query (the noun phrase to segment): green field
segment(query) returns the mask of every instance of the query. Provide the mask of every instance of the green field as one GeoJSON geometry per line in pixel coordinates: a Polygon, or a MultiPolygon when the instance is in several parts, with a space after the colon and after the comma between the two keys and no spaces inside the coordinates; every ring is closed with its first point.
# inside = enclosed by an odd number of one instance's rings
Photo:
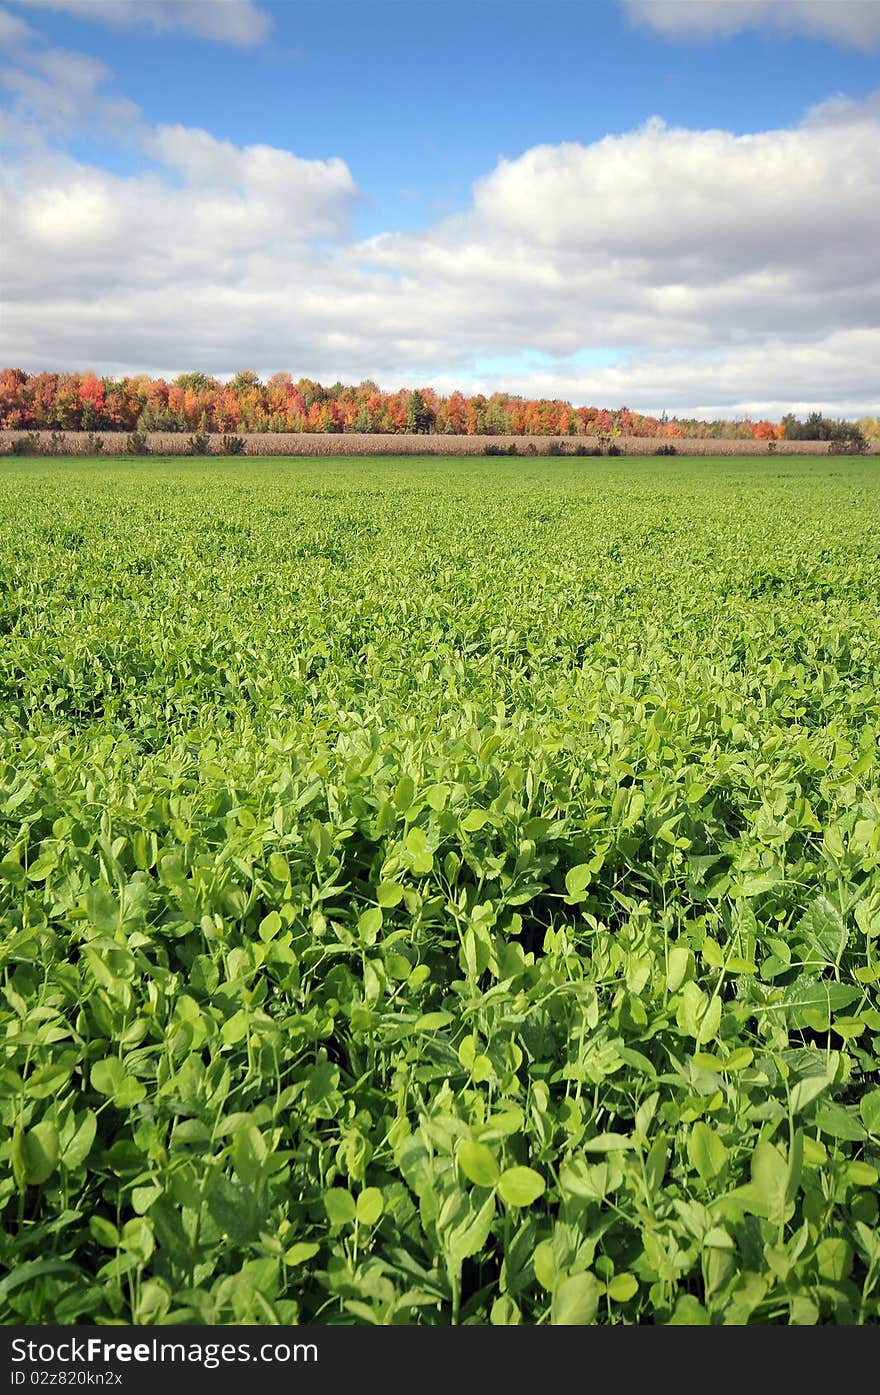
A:
{"type": "Polygon", "coordinates": [[[0,965],[0,1273],[2,1323],[876,1323],[880,1318],[880,1010],[880,497],[877,460],[819,459],[0,461],[0,965]]]}

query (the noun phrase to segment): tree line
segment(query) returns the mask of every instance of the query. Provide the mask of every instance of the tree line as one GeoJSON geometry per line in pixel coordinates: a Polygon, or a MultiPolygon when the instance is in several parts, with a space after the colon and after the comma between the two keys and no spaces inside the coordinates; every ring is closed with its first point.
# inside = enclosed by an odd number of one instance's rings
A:
{"type": "Polygon", "coordinates": [[[853,451],[880,437],[880,418],[865,417],[857,423],[827,418],[815,411],[802,422],[789,413],[779,422],[650,416],[624,406],[614,409],[579,406],[557,399],[530,399],[503,393],[466,395],[458,391],[443,396],[429,387],[383,392],[374,381],[326,386],[311,379],[279,371],[264,382],[251,370],[240,371],[225,383],[200,372],[184,373],[170,381],[145,375],[100,377],[93,373],[28,373],[18,368],[0,370],[0,430],[17,430],[229,433],[233,432],[398,433],[465,435],[628,437],[783,440],[788,439],[827,440],[853,451]]]}

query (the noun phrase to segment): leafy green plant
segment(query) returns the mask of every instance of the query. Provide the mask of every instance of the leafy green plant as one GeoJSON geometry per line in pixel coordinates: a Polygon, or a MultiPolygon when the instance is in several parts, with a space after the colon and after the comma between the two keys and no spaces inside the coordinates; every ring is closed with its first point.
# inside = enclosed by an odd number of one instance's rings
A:
{"type": "Polygon", "coordinates": [[[6,1323],[869,1324],[880,1319],[880,966],[879,519],[868,460],[737,460],[557,460],[433,461],[429,490],[422,460],[313,461],[153,459],[0,465],[0,916],[0,1016],[5,1050],[0,1075],[0,1319],[6,1323]]]}

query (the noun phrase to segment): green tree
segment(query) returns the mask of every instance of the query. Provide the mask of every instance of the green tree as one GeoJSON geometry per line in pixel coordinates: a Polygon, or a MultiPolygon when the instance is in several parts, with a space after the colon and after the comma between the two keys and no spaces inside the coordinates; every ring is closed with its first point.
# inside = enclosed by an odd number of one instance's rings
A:
{"type": "Polygon", "coordinates": [[[428,406],[421,391],[415,389],[409,393],[407,404],[407,414],[406,425],[407,431],[411,433],[424,434],[430,432],[434,424],[435,414],[428,406]]]}
{"type": "Polygon", "coordinates": [[[253,370],[242,370],[233,376],[227,385],[237,397],[241,397],[255,388],[261,388],[259,376],[253,370]]]}
{"type": "Polygon", "coordinates": [[[216,379],[212,378],[201,372],[183,373],[174,379],[173,386],[198,393],[203,392],[218,386],[216,379]]]}

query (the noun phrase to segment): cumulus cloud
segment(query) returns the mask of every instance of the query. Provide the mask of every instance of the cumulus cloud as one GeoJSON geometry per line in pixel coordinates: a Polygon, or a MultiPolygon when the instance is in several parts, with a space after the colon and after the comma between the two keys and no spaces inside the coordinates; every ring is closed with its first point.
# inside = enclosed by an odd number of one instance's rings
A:
{"type": "MultiPolygon", "coordinates": [[[[15,305],[45,301],[49,313],[66,302],[87,314],[94,297],[113,298],[119,310],[129,303],[133,336],[144,319],[143,296],[155,297],[162,314],[176,319],[177,308],[192,299],[227,304],[232,314],[244,318],[258,312],[260,295],[297,272],[307,258],[310,239],[343,237],[357,190],[343,161],[302,161],[286,152],[258,146],[228,151],[228,174],[199,165],[197,179],[176,183],[159,170],[125,178],[47,152],[18,171],[18,186],[7,219],[4,299],[12,317],[15,305]]],[[[211,149],[206,132],[177,130],[157,133],[156,144],[170,144],[176,153],[185,152],[188,139],[197,150],[211,149]]]]}
{"type": "Polygon", "coordinates": [[[18,121],[22,134],[30,140],[34,133],[26,129],[30,123],[37,122],[42,133],[68,134],[73,127],[84,129],[94,126],[118,129],[138,120],[139,112],[137,106],[123,98],[106,96],[102,89],[109,75],[103,64],[85,55],[56,49],[29,54],[30,64],[13,67],[0,67],[0,88],[4,88],[14,101],[11,112],[18,121]]]}
{"type": "Polygon", "coordinates": [[[34,9],[46,9],[66,12],[75,16],[121,28],[147,28],[157,33],[172,31],[187,31],[201,38],[247,47],[259,44],[267,38],[271,25],[270,15],[250,0],[13,0],[17,4],[34,9]]]}
{"type": "Polygon", "coordinates": [[[86,54],[46,46],[37,32],[9,11],[0,10],[0,47],[7,61],[0,61],[0,92],[5,92],[9,106],[0,109],[0,139],[5,144],[39,145],[50,135],[68,136],[73,130],[88,131],[101,128],[118,134],[138,125],[141,113],[135,104],[122,97],[104,91],[112,76],[104,64],[86,54]]]}
{"type": "Polygon", "coordinates": [[[204,130],[163,124],[144,141],[144,149],[166,167],[181,174],[191,192],[215,190],[231,203],[238,196],[246,199],[251,217],[259,205],[299,237],[337,237],[345,228],[358,192],[346,163],[336,156],[325,160],[303,160],[289,151],[262,144],[238,147],[229,141],[217,139],[204,130]]]}
{"type": "MultiPolygon", "coordinates": [[[[755,344],[698,353],[670,349],[625,356],[622,361],[585,369],[563,362],[523,371],[473,375],[473,388],[488,394],[499,389],[530,397],[560,397],[580,403],[627,405],[657,416],[664,412],[708,419],[741,417],[778,419],[788,411],[803,415],[815,409],[837,416],[855,417],[880,412],[875,365],[880,359],[880,329],[841,330],[807,343],[796,343],[784,337],[770,337],[755,344]]],[[[461,384],[444,376],[440,384],[448,390],[461,384]]]]}
{"type": "Polygon", "coordinates": [[[498,166],[474,187],[473,211],[423,234],[383,235],[365,245],[366,257],[422,291],[442,285],[449,294],[460,290],[494,322],[528,324],[527,346],[562,355],[601,345],[710,345],[777,333],[817,335],[830,326],[880,324],[880,278],[875,247],[880,208],[880,119],[871,104],[853,104],[827,121],[815,114],[799,128],[738,137],[726,132],[668,129],[660,122],[588,145],[540,146],[498,166]]]}
{"type": "Polygon", "coordinates": [[[702,40],[730,36],[748,29],[761,29],[828,40],[841,45],[868,50],[880,46],[880,6],[873,0],[623,0],[624,8],[633,23],[650,28],[673,40],[702,40]]]}
{"type": "Polygon", "coordinates": [[[27,43],[34,37],[34,31],[21,19],[4,10],[0,10],[0,45],[5,50],[15,50],[27,43]]]}
{"type": "Polygon", "coordinates": [[[475,184],[469,210],[424,230],[352,241],[349,222],[361,193],[340,158],[309,160],[270,145],[240,146],[181,124],[149,127],[135,107],[120,122],[146,168],[125,176],[78,161],[35,139],[54,102],[59,121],[74,107],[98,120],[113,108],[105,71],[90,58],[72,64],[17,30],[21,55],[3,77],[19,120],[17,150],[4,162],[5,204],[0,362],[29,369],[90,367],[109,372],[173,373],[194,368],[222,375],[247,365],[265,374],[282,368],[320,378],[497,389],[668,412],[777,415],[797,403],[853,415],[880,410],[871,366],[880,360],[880,270],[875,233],[880,223],[880,99],[829,102],[810,110],[797,128],[736,136],[727,131],[671,128],[659,121],[585,145],[540,146],[498,164],[475,184]],[[482,366],[499,356],[540,366],[488,375],[482,366]]]}

